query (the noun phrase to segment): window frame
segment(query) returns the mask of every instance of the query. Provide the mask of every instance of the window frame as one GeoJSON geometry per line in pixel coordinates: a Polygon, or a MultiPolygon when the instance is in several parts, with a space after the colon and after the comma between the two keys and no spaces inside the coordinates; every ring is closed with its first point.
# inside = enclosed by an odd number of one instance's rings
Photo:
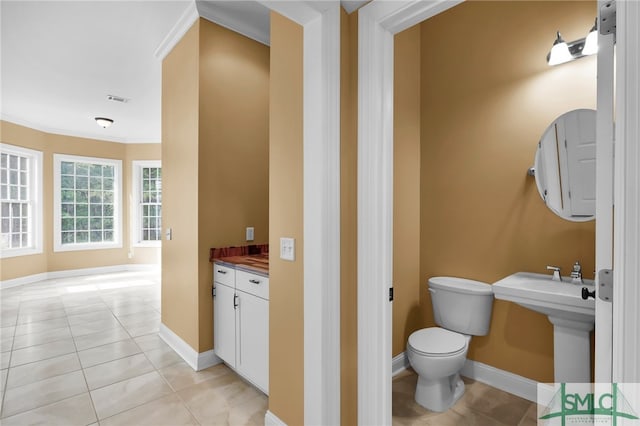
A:
{"type": "Polygon", "coordinates": [[[131,217],[130,221],[131,225],[131,247],[161,247],[162,243],[162,226],[160,229],[160,239],[153,241],[146,241],[142,240],[142,201],[141,197],[142,173],[142,168],[162,168],[161,160],[134,160],[132,163],[132,185],[131,192],[132,196],[131,217]]]}
{"type": "Polygon", "coordinates": [[[24,147],[4,143],[0,143],[0,152],[8,154],[26,157],[30,168],[28,179],[29,202],[31,209],[30,228],[32,231],[30,247],[0,249],[0,259],[39,254],[43,254],[43,153],[40,151],[24,147]]]}
{"type": "Polygon", "coordinates": [[[122,172],[122,160],[114,159],[80,156],[65,154],[54,154],[53,169],[54,194],[53,210],[54,252],[81,251],[111,249],[123,248],[122,233],[122,213],[123,209],[122,198],[123,177],[122,172]],[[114,242],[94,242],[66,244],[62,244],[61,213],[61,165],[63,161],[78,163],[98,164],[104,166],[114,166],[114,172],[113,178],[114,206],[113,226],[114,238],[114,242]]]}

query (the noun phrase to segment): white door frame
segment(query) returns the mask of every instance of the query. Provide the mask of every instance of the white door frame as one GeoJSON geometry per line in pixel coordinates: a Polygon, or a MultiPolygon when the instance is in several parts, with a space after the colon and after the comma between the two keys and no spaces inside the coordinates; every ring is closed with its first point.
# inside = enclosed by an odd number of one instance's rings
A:
{"type": "MultiPolygon", "coordinates": [[[[613,268],[613,180],[614,96],[614,35],[605,36],[599,35],[598,40],[597,74],[596,155],[596,239],[595,257],[596,271],[613,268]]],[[[603,383],[611,382],[612,360],[613,304],[596,297],[595,320],[597,326],[595,330],[595,368],[594,381],[603,383]]],[[[597,294],[600,293],[598,273],[596,273],[597,294]]],[[[598,0],[599,9],[604,4],[604,0],[598,0]]]]}
{"type": "Polygon", "coordinates": [[[391,327],[392,315],[388,289],[392,286],[393,162],[393,81],[394,35],[459,3],[459,1],[383,1],[375,0],[359,10],[358,51],[358,181],[358,286],[358,424],[375,425],[391,424],[391,327]]]}
{"type": "Polygon", "coordinates": [[[640,226],[640,55],[640,1],[617,0],[616,78],[616,103],[614,189],[614,240],[613,347],[613,382],[619,382],[640,383],[640,318],[640,226]]]}
{"type": "MultiPolygon", "coordinates": [[[[388,301],[388,290],[392,285],[393,138],[393,35],[459,3],[455,1],[400,1],[394,2],[375,0],[359,10],[358,121],[358,400],[358,423],[363,424],[391,424],[391,305],[388,301]]],[[[640,73],[640,33],[636,24],[640,21],[640,2],[618,0],[617,17],[617,103],[615,179],[615,228],[614,295],[613,380],[640,382],[640,368],[637,362],[640,355],[640,286],[640,191],[640,129],[638,123],[640,112],[640,85],[637,77],[640,73]]]]}

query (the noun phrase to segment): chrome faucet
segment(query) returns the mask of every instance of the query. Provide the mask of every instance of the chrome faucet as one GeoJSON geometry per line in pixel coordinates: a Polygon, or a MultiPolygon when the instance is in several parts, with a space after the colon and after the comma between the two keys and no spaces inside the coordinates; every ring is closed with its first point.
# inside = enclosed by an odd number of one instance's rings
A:
{"type": "Polygon", "coordinates": [[[572,283],[579,284],[583,284],[583,282],[581,270],[581,266],[579,262],[580,261],[576,261],[574,265],[571,273],[572,283]]]}
{"type": "Polygon", "coordinates": [[[552,281],[557,281],[561,282],[562,280],[560,273],[561,268],[560,267],[552,266],[546,266],[547,270],[552,270],[553,272],[552,281]]]}

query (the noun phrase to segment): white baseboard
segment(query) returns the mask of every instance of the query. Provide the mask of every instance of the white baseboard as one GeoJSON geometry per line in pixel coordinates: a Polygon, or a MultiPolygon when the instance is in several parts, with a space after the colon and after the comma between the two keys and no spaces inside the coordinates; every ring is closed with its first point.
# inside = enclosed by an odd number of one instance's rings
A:
{"type": "Polygon", "coordinates": [[[406,356],[406,352],[402,352],[396,356],[392,360],[392,376],[394,377],[407,369],[409,365],[408,357],[406,356]]]}
{"type": "Polygon", "coordinates": [[[265,423],[264,421],[265,426],[287,426],[285,422],[284,422],[280,419],[274,414],[270,411],[268,409],[265,415],[265,423]]]}
{"type": "MultiPolygon", "coordinates": [[[[537,390],[538,382],[479,362],[467,359],[461,373],[461,375],[486,384],[501,390],[523,398],[533,402],[537,402],[537,390]]],[[[403,352],[392,359],[392,371],[393,377],[409,367],[408,359],[406,356],[406,352],[403,352]]]]}
{"type": "Polygon", "coordinates": [[[172,331],[165,324],[161,323],[159,327],[159,337],[164,341],[196,371],[202,370],[222,362],[220,358],[216,356],[213,350],[211,350],[201,353],[196,352],[193,348],[172,331]]]}
{"type": "Polygon", "coordinates": [[[152,271],[159,270],[160,266],[156,264],[126,264],[119,265],[100,267],[47,272],[25,276],[13,279],[0,281],[0,288],[5,289],[22,285],[34,283],[50,279],[56,279],[73,277],[96,274],[102,274],[132,271],[152,271]]]}
{"type": "Polygon", "coordinates": [[[463,376],[470,378],[533,402],[537,402],[537,388],[538,382],[482,363],[468,359],[465,364],[461,372],[463,376]]]}

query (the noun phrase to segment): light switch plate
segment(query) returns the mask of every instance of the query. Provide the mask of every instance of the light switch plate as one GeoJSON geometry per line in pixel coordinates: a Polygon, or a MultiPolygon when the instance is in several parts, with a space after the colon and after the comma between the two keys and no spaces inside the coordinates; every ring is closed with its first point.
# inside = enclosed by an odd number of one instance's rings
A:
{"type": "Polygon", "coordinates": [[[284,260],[295,261],[295,239],[291,238],[282,237],[280,240],[280,258],[284,260]]]}
{"type": "Polygon", "coordinates": [[[166,240],[172,240],[172,228],[167,228],[166,231],[166,240]]]}
{"type": "Polygon", "coordinates": [[[254,227],[246,227],[246,241],[253,241],[254,239],[254,227]]]}

